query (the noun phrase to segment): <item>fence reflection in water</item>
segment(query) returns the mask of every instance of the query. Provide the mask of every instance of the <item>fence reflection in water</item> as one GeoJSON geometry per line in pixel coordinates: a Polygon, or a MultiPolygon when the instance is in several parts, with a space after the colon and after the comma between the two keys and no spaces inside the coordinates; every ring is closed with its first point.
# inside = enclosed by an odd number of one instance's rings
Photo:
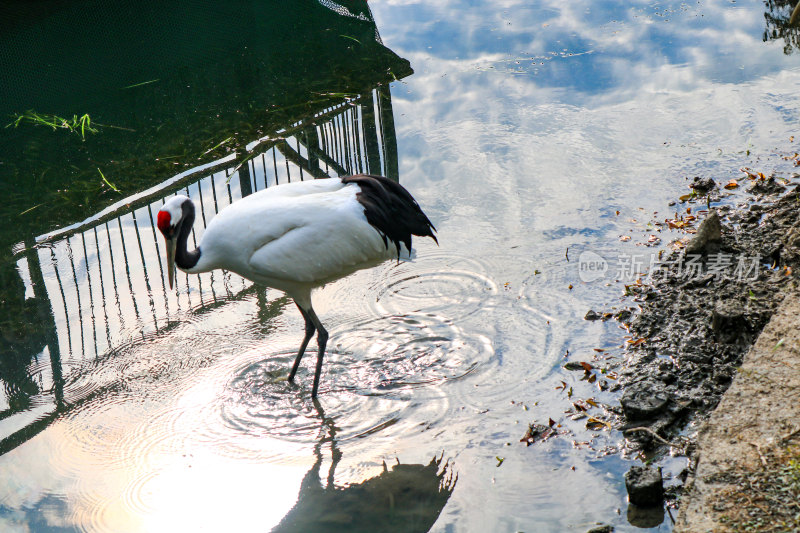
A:
{"type": "Polygon", "coordinates": [[[32,297],[38,307],[45,347],[20,376],[7,372],[0,376],[4,386],[0,391],[0,454],[9,451],[41,431],[63,410],[87,398],[70,398],[63,384],[70,382],[70,375],[110,354],[120,346],[162,331],[188,310],[213,306],[242,293],[252,283],[236,275],[220,271],[191,276],[180,273],[177,278],[177,290],[168,291],[162,246],[154,226],[155,215],[168,197],[180,193],[193,198],[199,210],[191,238],[195,246],[212,217],[228,204],[264,188],[293,181],[360,173],[380,174],[398,180],[397,152],[389,88],[383,85],[369,93],[344,99],[340,104],[322,110],[306,119],[248,145],[244,154],[235,154],[174,176],[162,184],[124,199],[82,222],[17,245],[17,269],[25,286],[26,298],[32,297]],[[30,410],[32,396],[39,408],[30,410]],[[12,401],[14,396],[23,396],[22,401],[12,401]]]}

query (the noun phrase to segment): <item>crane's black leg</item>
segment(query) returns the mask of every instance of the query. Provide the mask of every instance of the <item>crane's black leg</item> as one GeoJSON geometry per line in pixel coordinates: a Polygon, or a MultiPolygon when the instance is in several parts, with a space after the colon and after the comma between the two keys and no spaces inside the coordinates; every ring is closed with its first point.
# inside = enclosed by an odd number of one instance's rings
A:
{"type": "Polygon", "coordinates": [[[327,342],[329,336],[319,319],[313,310],[313,308],[309,308],[306,312],[317,332],[317,339],[319,348],[312,391],[312,398],[316,398],[318,389],[324,355],[327,342]]]}
{"type": "Polygon", "coordinates": [[[316,329],[316,327],[306,311],[301,306],[295,302],[305,321],[305,334],[299,350],[289,375],[288,380],[289,382],[293,382],[295,375],[308,344],[316,329]]]}

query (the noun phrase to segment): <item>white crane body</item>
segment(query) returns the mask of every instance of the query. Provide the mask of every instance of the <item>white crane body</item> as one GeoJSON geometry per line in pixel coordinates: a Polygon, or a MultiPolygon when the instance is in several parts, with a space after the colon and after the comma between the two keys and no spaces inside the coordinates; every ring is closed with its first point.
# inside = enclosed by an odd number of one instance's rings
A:
{"type": "Polygon", "coordinates": [[[212,219],[203,236],[199,249],[203,252],[197,264],[185,272],[194,273],[205,272],[219,268],[232,271],[258,283],[284,291],[301,305],[309,301],[311,290],[361,269],[373,266],[396,255],[393,249],[385,246],[377,230],[367,222],[363,207],[356,200],[357,184],[343,184],[339,178],[297,182],[259,191],[233,204],[235,209],[224,209],[212,219]]]}
{"type": "Polygon", "coordinates": [[[255,282],[283,291],[294,299],[306,322],[306,334],[289,378],[293,378],[310,337],[317,331],[320,348],[312,396],[316,396],[327,333],[311,307],[311,293],[313,289],[362,269],[374,266],[388,259],[411,255],[411,234],[433,237],[433,226],[407,191],[398,184],[382,177],[360,176],[303,181],[271,187],[248,196],[224,208],[209,223],[196,250],[189,252],[185,246],[194,218],[194,204],[186,196],[177,196],[168,200],[158,214],[158,228],[166,238],[169,281],[172,287],[174,263],[186,273],[199,273],[219,269],[229,270],[255,282]]]}

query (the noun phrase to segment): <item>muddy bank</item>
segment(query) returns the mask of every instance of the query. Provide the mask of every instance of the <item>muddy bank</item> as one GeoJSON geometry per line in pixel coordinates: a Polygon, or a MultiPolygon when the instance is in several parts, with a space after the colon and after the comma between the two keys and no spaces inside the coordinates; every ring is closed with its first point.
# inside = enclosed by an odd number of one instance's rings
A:
{"type": "Polygon", "coordinates": [[[673,442],[690,421],[702,419],[715,408],[741,366],[743,357],[778,307],[787,289],[795,285],[800,268],[800,191],[795,184],[784,185],[773,177],[755,179],[749,188],[750,198],[736,206],[713,207],[720,188],[710,180],[695,181],[694,203],[678,203],[674,208],[691,212],[694,207],[699,225],[684,224],[693,233],[674,245],[677,249],[664,254],[660,267],[651,273],[651,282],[629,288],[641,302],[641,309],[627,325],[636,345],[629,353],[620,375],[623,388],[621,400],[622,428],[635,447],[648,451],[666,447],[665,441],[673,442]],[[703,197],[709,197],[711,208],[704,206],[703,197]]]}
{"type": "MultiPolygon", "coordinates": [[[[706,422],[741,371],[744,359],[787,295],[797,290],[800,267],[800,185],[793,181],[753,175],[751,180],[743,180],[748,195],[737,194],[738,204],[720,202],[727,192],[711,179],[695,180],[692,192],[672,205],[676,218],[663,221],[666,226],[686,232],[683,238],[673,242],[659,257],[661,263],[646,279],[625,287],[627,295],[638,304],[612,314],[588,312],[587,320],[614,318],[626,326],[630,334],[624,362],[618,368],[622,395],[617,413],[630,450],[653,463],[648,475],[662,476],[659,466],[667,456],[686,457],[687,468],[677,474],[672,461],[672,475],[663,494],[670,508],[690,506],[695,518],[709,501],[698,500],[699,488],[682,495],[684,481],[693,479],[698,459],[696,428],[706,422]]],[[[744,406],[738,415],[746,421],[761,417],[761,409],[772,409],[774,421],[785,415],[779,404],[753,403],[752,389],[736,399],[744,406]]],[[[720,435],[703,440],[700,447],[719,448],[714,464],[726,464],[729,452],[737,455],[741,452],[716,445],[720,435]]],[[[768,452],[776,459],[769,466],[780,469],[791,462],[783,449],[768,452]]],[[[683,531],[718,531],[697,528],[681,514],[683,531]]],[[[742,471],[724,473],[730,479],[741,479],[742,471]]],[[[663,517],[662,506],[652,507],[653,516],[663,517]]],[[[763,479],[776,478],[770,470],[763,479]]],[[[785,424],[777,426],[786,434],[785,424]]],[[[712,498],[720,498],[718,490],[712,498]]]]}

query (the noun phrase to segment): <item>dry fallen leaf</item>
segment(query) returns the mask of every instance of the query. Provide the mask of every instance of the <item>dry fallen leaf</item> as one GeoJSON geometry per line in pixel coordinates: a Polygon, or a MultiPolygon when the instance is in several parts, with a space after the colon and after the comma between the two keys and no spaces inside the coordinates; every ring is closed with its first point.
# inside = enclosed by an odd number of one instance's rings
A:
{"type": "Polygon", "coordinates": [[[689,224],[689,220],[679,219],[665,221],[670,229],[681,229],[686,228],[689,224]]]}
{"type": "Polygon", "coordinates": [[[592,417],[587,420],[586,425],[587,429],[594,430],[602,429],[607,428],[611,428],[611,426],[606,422],[602,420],[592,417]]]}
{"type": "Polygon", "coordinates": [[[520,442],[525,442],[527,446],[529,446],[537,441],[545,440],[554,435],[557,435],[557,431],[551,427],[545,426],[540,424],[530,423],[528,428],[524,436],[520,440],[520,442]]]}
{"type": "Polygon", "coordinates": [[[734,181],[733,179],[726,184],[724,186],[725,189],[733,189],[738,188],[739,185],[738,184],[735,179],[734,181]]]}
{"type": "Polygon", "coordinates": [[[682,238],[684,239],[680,239],[670,242],[668,246],[674,250],[679,250],[685,248],[690,239],[686,238],[682,238]]]}

